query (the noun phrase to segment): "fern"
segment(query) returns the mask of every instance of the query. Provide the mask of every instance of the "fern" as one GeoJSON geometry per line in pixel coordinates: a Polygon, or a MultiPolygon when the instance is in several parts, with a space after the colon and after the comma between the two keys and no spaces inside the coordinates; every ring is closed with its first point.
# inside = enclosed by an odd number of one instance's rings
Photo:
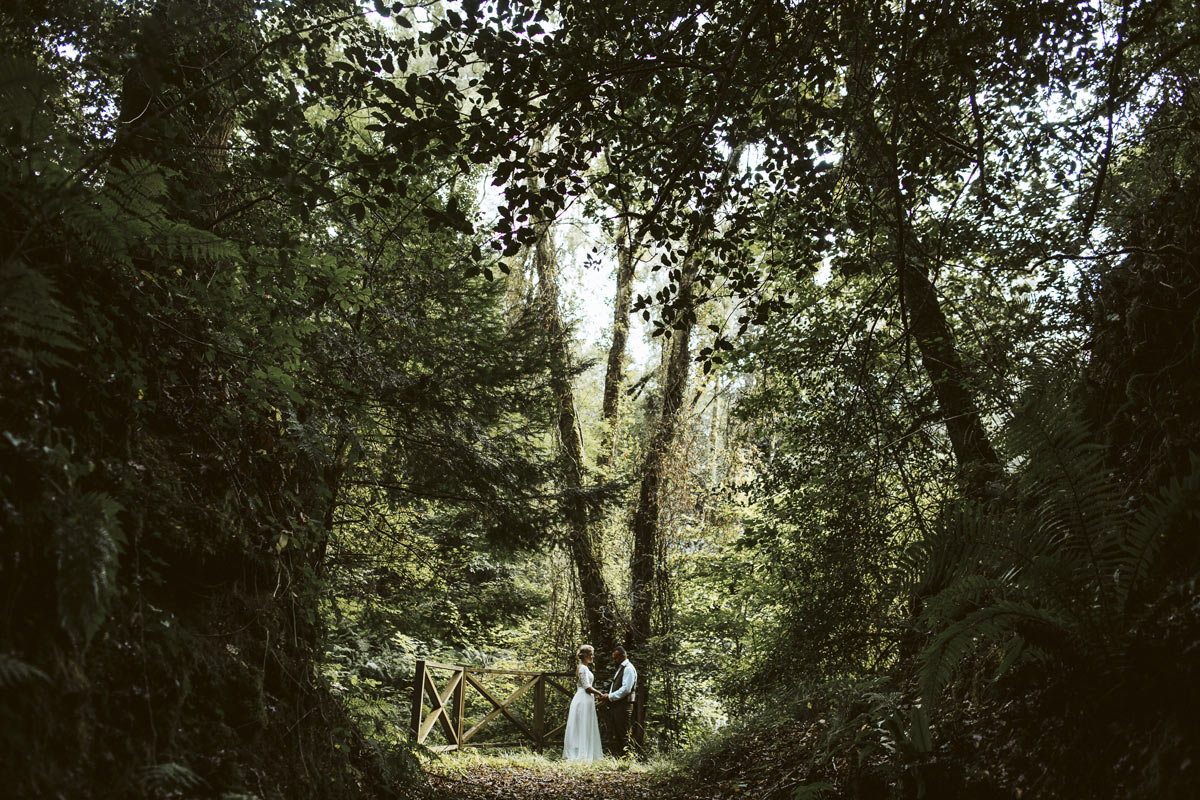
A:
{"type": "Polygon", "coordinates": [[[1122,536],[1115,536],[1101,544],[1108,563],[1115,565],[1112,577],[1116,600],[1122,613],[1128,613],[1131,595],[1147,575],[1165,531],[1169,529],[1194,529],[1200,521],[1200,455],[1192,454],[1190,460],[1190,473],[1182,479],[1174,478],[1144,507],[1132,517],[1122,536]]]}
{"type": "Polygon", "coordinates": [[[0,266],[0,337],[6,344],[3,349],[6,355],[33,368],[66,365],[65,354],[81,350],[74,334],[75,320],[71,313],[59,302],[55,285],[48,277],[31,269],[22,261],[13,258],[0,266]]]}
{"type": "Polygon", "coordinates": [[[1072,559],[1075,567],[1091,573],[1086,579],[1102,594],[1109,594],[1108,578],[1110,565],[1104,562],[1099,544],[1101,540],[1121,535],[1124,512],[1118,487],[1103,465],[1103,448],[1091,442],[1086,425],[1072,408],[1055,408],[1042,397],[1026,402],[1008,426],[1008,443],[1011,450],[1025,454],[1027,465],[1017,479],[1017,496],[1035,500],[1033,513],[1027,518],[1035,524],[1025,527],[1025,541],[1016,540],[1019,550],[1031,555],[1051,553],[1072,559]]]}
{"type": "Polygon", "coordinates": [[[1129,507],[1080,414],[1069,405],[1044,396],[1029,398],[1004,431],[1007,448],[1017,465],[1005,496],[983,503],[962,502],[947,511],[933,536],[906,552],[895,568],[895,587],[925,598],[921,621],[935,636],[921,656],[919,676],[923,697],[932,704],[951,680],[958,665],[982,643],[996,647],[1000,659],[995,678],[1028,658],[1046,658],[1119,667],[1128,644],[1125,640],[1135,612],[1130,600],[1147,577],[1164,530],[1195,524],[1200,514],[1200,457],[1193,458],[1191,475],[1173,483],[1136,511],[1129,507]]]}
{"type": "Polygon", "coordinates": [[[960,577],[926,602],[924,612],[925,617],[936,620],[944,620],[957,619],[970,612],[1004,597],[1005,591],[1011,587],[1011,580],[976,574],[960,577]]]}
{"type": "Polygon", "coordinates": [[[50,682],[49,676],[37,667],[26,663],[7,653],[0,652],[0,689],[6,689],[38,681],[50,682]]]}
{"type": "Polygon", "coordinates": [[[9,133],[8,141],[29,140],[36,141],[45,136],[47,125],[43,115],[38,113],[38,107],[44,97],[55,90],[51,79],[33,60],[4,57],[0,61],[0,122],[9,133]]]}
{"type": "Polygon", "coordinates": [[[69,497],[66,513],[55,531],[55,540],[58,570],[57,589],[60,622],[77,646],[85,648],[106,617],[116,585],[116,572],[123,536],[117,517],[122,507],[109,496],[100,492],[89,492],[69,497]]]}
{"type": "Polygon", "coordinates": [[[949,682],[958,663],[972,651],[980,639],[997,640],[1015,635],[1025,637],[1021,630],[1028,624],[1044,626],[1052,632],[1068,636],[1071,627],[1068,620],[1051,612],[1020,602],[1003,601],[974,611],[947,627],[921,655],[920,674],[921,694],[930,702],[934,701],[949,682]]]}
{"type": "Polygon", "coordinates": [[[975,574],[975,566],[979,561],[987,559],[994,544],[996,533],[988,507],[975,503],[965,502],[944,512],[941,526],[934,529],[930,537],[910,543],[891,570],[890,583],[896,596],[918,598],[926,602],[962,578],[975,574]]]}
{"type": "Polygon", "coordinates": [[[64,208],[61,217],[73,239],[88,244],[98,255],[126,266],[132,266],[136,255],[160,256],[195,263],[235,259],[239,251],[232,243],[212,233],[172,219],[165,214],[163,205],[170,173],[161,166],[140,160],[132,160],[113,172],[109,180],[86,202],[75,202],[64,208]]]}
{"type": "Polygon", "coordinates": [[[142,788],[148,793],[157,794],[161,793],[198,790],[204,787],[205,783],[201,777],[185,765],[175,762],[167,762],[159,764],[151,765],[142,769],[139,777],[142,788]]]}

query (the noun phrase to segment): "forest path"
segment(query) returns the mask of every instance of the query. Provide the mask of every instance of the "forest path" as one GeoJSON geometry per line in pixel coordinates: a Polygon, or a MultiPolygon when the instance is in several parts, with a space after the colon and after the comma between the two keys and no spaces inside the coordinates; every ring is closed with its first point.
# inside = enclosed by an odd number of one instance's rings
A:
{"type": "MultiPolygon", "coordinates": [[[[441,800],[522,800],[526,798],[541,800],[648,800],[652,798],[701,798],[694,791],[683,793],[677,781],[671,781],[664,771],[638,764],[609,760],[585,765],[539,760],[519,763],[506,759],[474,758],[467,762],[433,762],[426,767],[432,797],[441,800]]],[[[722,796],[715,793],[704,797],[722,796]]]]}
{"type": "Polygon", "coordinates": [[[647,771],[600,767],[587,770],[533,766],[519,766],[498,760],[494,765],[475,763],[466,768],[447,770],[431,768],[428,774],[434,797],[440,800],[521,800],[526,797],[541,800],[601,800],[605,798],[620,798],[624,800],[639,800],[662,797],[671,793],[661,778],[647,771]]]}

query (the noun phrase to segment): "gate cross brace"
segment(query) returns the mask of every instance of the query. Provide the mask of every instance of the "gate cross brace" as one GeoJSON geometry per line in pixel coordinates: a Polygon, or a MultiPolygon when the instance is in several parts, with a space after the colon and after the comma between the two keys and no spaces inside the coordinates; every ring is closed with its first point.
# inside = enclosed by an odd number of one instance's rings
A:
{"type": "Polygon", "coordinates": [[[464,673],[466,681],[478,691],[496,707],[463,735],[463,743],[468,740],[485,724],[500,714],[504,715],[520,729],[530,739],[534,738],[529,728],[508,710],[508,706],[518,699],[537,683],[538,677],[534,677],[515,690],[507,699],[500,703],[481,683],[468,673],[464,673]]]}
{"type": "Polygon", "coordinates": [[[422,722],[418,736],[418,741],[423,741],[429,732],[436,720],[440,720],[448,741],[461,744],[454,726],[451,722],[445,705],[451,694],[462,680],[464,672],[457,672],[452,678],[444,691],[439,692],[429,672],[425,670],[424,679],[429,692],[432,709],[430,716],[422,722]]]}

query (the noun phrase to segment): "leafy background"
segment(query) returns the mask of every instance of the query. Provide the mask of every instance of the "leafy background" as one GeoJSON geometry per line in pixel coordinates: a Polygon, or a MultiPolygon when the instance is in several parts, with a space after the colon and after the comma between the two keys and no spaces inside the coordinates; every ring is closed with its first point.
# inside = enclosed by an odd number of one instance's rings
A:
{"type": "MultiPolygon", "coordinates": [[[[473,796],[451,768],[427,765],[407,729],[417,659],[568,671],[579,642],[630,646],[650,697],[644,756],[665,760],[618,772],[626,791],[686,796],[851,797],[1194,797],[1200,459],[1197,16],[1190,3],[606,3],[94,2],[9,2],[0,13],[0,248],[0,764],[13,797],[473,796]],[[612,267],[613,311],[584,287],[612,267]]],[[[461,763],[491,791],[523,793],[537,782],[472,756],[461,763]]],[[[555,790],[569,795],[593,778],[567,771],[555,790]]]]}

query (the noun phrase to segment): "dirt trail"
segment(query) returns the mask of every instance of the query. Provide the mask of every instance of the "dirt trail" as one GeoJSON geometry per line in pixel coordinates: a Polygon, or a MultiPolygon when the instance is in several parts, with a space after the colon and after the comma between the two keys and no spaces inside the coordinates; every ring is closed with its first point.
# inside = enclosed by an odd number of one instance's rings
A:
{"type": "Polygon", "coordinates": [[[608,797],[624,800],[645,800],[673,795],[671,788],[663,779],[647,772],[598,768],[584,772],[577,769],[534,768],[500,763],[495,765],[475,764],[465,769],[441,770],[436,767],[430,768],[429,779],[433,796],[439,800],[523,800],[603,800],[608,797]]]}

